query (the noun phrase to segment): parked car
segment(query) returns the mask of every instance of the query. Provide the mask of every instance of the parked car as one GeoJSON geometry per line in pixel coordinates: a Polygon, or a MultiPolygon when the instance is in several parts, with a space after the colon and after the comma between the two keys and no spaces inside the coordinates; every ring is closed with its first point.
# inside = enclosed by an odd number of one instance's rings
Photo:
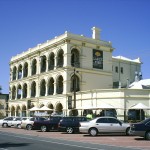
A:
{"type": "Polygon", "coordinates": [[[148,118],[138,123],[132,123],[131,126],[131,135],[134,135],[143,137],[147,140],[150,140],[150,118],[148,118]]]}
{"type": "Polygon", "coordinates": [[[18,117],[12,116],[11,117],[7,117],[3,119],[0,120],[0,125],[3,127],[11,127],[12,123],[12,121],[16,118],[18,117]]]}
{"type": "Polygon", "coordinates": [[[44,132],[52,130],[58,130],[58,125],[59,121],[63,118],[60,116],[52,116],[47,120],[40,120],[34,121],[33,125],[33,129],[38,130],[42,130],[40,131],[44,132]]]}
{"type": "Polygon", "coordinates": [[[66,132],[70,134],[77,132],[79,132],[79,127],[80,123],[78,122],[87,121],[87,118],[85,117],[81,117],[71,116],[69,117],[64,117],[60,120],[58,125],[59,131],[64,132],[66,132]]]}
{"type": "Polygon", "coordinates": [[[21,128],[29,130],[32,130],[33,125],[34,121],[39,120],[46,120],[46,118],[40,117],[30,117],[25,120],[22,120],[21,123],[21,128]]]}
{"type": "Polygon", "coordinates": [[[10,125],[17,128],[21,128],[21,122],[24,120],[28,119],[30,117],[17,117],[12,120],[12,125],[10,125]]]}
{"type": "Polygon", "coordinates": [[[122,133],[128,135],[130,134],[130,124],[128,123],[124,123],[117,119],[118,118],[112,117],[100,117],[96,118],[90,121],[84,122],[80,122],[79,132],[80,131],[82,133],[86,133],[92,135],[90,136],[95,136],[99,133],[122,133]]]}

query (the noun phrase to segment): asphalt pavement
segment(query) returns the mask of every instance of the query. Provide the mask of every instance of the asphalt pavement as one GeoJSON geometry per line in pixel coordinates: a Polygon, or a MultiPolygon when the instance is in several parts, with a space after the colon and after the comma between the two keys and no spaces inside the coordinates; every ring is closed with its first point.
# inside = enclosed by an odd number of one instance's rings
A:
{"type": "Polygon", "coordinates": [[[0,128],[0,150],[49,150],[47,149],[54,150],[86,150],[84,149],[91,150],[150,150],[150,141],[144,141],[143,139],[138,141],[134,137],[120,136],[102,136],[92,137],[87,135],[79,134],[68,134],[57,132],[44,132],[34,131],[36,130],[28,131],[23,129],[5,128],[0,128]],[[141,146],[139,146],[135,143],[141,143],[141,146]],[[118,140],[121,139],[121,141],[118,140]],[[128,145],[127,143],[128,140],[128,145]]]}

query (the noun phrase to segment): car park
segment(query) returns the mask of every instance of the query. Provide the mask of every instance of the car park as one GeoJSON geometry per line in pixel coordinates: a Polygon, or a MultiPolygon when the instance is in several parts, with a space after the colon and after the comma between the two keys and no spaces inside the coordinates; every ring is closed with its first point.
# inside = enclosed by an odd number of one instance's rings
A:
{"type": "Polygon", "coordinates": [[[63,118],[60,116],[52,116],[47,120],[38,120],[34,121],[33,125],[33,129],[37,130],[41,130],[43,132],[49,131],[53,130],[58,131],[58,125],[59,121],[63,118]]]}
{"type": "Polygon", "coordinates": [[[130,125],[129,123],[125,123],[121,121],[114,117],[98,117],[90,121],[84,122],[80,122],[79,132],[80,131],[82,133],[90,134],[91,136],[95,136],[100,133],[103,134],[110,133],[108,134],[113,133],[117,134],[115,133],[120,133],[128,135],[130,134],[130,125]]]}
{"type": "Polygon", "coordinates": [[[79,132],[79,128],[80,122],[87,121],[87,118],[85,117],[71,116],[67,117],[64,117],[60,120],[58,125],[59,131],[63,132],[67,132],[69,134],[76,133],[74,132],[79,132]]]}
{"type": "Polygon", "coordinates": [[[35,120],[46,120],[46,118],[42,117],[30,117],[25,120],[22,120],[21,123],[21,128],[23,129],[32,130],[33,124],[35,120]]]}
{"type": "Polygon", "coordinates": [[[130,129],[131,135],[132,135],[144,137],[146,140],[150,140],[150,118],[148,118],[138,123],[132,123],[131,126],[131,131],[130,129]]]}

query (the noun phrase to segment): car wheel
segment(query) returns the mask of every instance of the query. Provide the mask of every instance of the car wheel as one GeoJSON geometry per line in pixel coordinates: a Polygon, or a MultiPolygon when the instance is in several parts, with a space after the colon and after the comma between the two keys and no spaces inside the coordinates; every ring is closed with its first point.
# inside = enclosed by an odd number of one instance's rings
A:
{"type": "Polygon", "coordinates": [[[127,128],[126,131],[126,135],[129,136],[130,134],[130,128],[127,128]]]}
{"type": "Polygon", "coordinates": [[[41,130],[42,132],[46,132],[47,130],[47,128],[44,124],[42,127],[41,125],[41,130]]]}
{"type": "Polygon", "coordinates": [[[17,124],[17,128],[21,128],[21,124],[17,124]]]}
{"type": "Polygon", "coordinates": [[[26,127],[27,130],[31,130],[32,129],[32,125],[30,124],[29,123],[26,127]]]}
{"type": "Polygon", "coordinates": [[[96,128],[92,128],[89,130],[89,134],[92,136],[96,136],[98,133],[98,132],[96,128]]]}
{"type": "Polygon", "coordinates": [[[8,124],[7,123],[3,123],[2,127],[8,127],[8,124]]]}
{"type": "Polygon", "coordinates": [[[74,131],[72,127],[67,127],[66,131],[67,131],[68,134],[72,134],[74,131]]]}
{"type": "Polygon", "coordinates": [[[150,140],[150,131],[147,131],[145,135],[145,139],[148,140],[150,140]]]}

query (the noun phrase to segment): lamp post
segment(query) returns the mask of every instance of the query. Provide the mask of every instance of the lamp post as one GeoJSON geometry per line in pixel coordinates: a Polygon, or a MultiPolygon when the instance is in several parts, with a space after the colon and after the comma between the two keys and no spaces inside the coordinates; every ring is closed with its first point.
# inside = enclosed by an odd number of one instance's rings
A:
{"type": "Polygon", "coordinates": [[[75,73],[76,71],[74,67],[73,81],[73,85],[74,97],[74,109],[76,109],[76,80],[75,73]]]}

